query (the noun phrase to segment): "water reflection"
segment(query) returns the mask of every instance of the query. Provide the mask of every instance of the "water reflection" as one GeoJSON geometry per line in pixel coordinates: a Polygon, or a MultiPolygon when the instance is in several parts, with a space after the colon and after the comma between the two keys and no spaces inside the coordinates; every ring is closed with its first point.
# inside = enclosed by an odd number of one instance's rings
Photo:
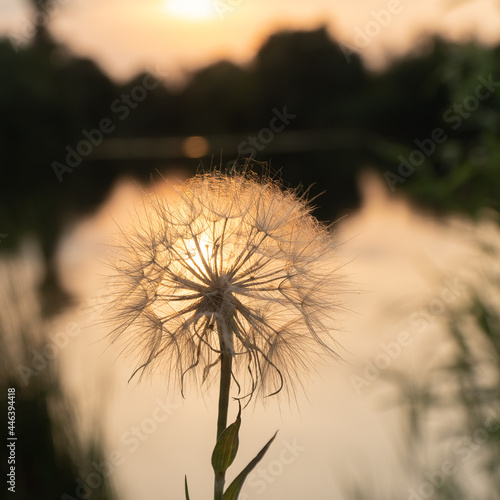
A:
{"type": "MultiPolygon", "coordinates": [[[[496,222],[485,219],[477,223],[451,218],[437,220],[413,209],[405,200],[389,196],[380,178],[367,173],[360,182],[364,202],[361,209],[337,225],[342,256],[353,284],[337,338],[343,349],[344,363],[320,367],[295,407],[279,406],[274,398],[247,410],[242,429],[240,455],[230,470],[240,470],[257,451],[263,438],[281,428],[275,443],[249,480],[240,499],[326,499],[423,498],[432,489],[437,498],[463,498],[462,477],[466,477],[471,485],[478,476],[491,489],[499,484],[494,471],[498,464],[498,431],[495,426],[500,414],[498,391],[499,375],[498,301],[500,233],[496,222]],[[472,471],[482,459],[481,475],[472,471]]],[[[105,264],[111,235],[126,225],[134,205],[140,203],[141,188],[132,180],[122,179],[98,214],[68,231],[61,243],[58,260],[63,284],[83,305],[51,326],[52,331],[64,331],[69,323],[78,325],[78,332],[58,354],[65,390],[77,402],[80,432],[88,438],[95,436],[96,414],[104,429],[99,439],[105,448],[101,463],[116,486],[120,500],[182,498],[184,473],[191,479],[191,498],[206,498],[212,486],[211,452],[216,411],[216,388],[191,389],[183,401],[176,392],[168,392],[165,381],[158,377],[138,385],[126,383],[135,365],[106,343],[107,326],[101,312],[108,295],[105,264]]]]}
{"type": "MultiPolygon", "coordinates": [[[[9,414],[12,425],[9,429],[9,470],[11,474],[8,490],[22,499],[34,498],[45,499],[61,498],[65,494],[75,495],[79,485],[78,480],[91,472],[91,462],[101,463],[102,455],[101,443],[96,432],[88,439],[81,439],[77,414],[63,387],[58,362],[64,358],[64,351],[80,331],[74,319],[53,323],[44,316],[41,302],[40,289],[47,271],[43,261],[41,249],[35,240],[25,241],[17,254],[3,254],[0,263],[0,383],[2,398],[0,405],[2,414],[7,415],[7,392],[9,396],[9,414]]],[[[113,496],[106,479],[101,477],[99,483],[92,488],[93,498],[97,500],[111,500],[113,496]]]]}

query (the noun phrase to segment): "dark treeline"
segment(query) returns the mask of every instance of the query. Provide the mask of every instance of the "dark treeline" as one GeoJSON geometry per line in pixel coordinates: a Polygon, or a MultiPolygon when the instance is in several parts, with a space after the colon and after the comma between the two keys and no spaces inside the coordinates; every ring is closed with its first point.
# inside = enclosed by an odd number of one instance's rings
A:
{"type": "Polygon", "coordinates": [[[411,193],[418,202],[438,210],[458,209],[474,214],[483,206],[498,208],[500,149],[498,140],[500,101],[499,91],[500,48],[486,48],[472,44],[457,45],[438,39],[429,39],[421,51],[396,61],[382,73],[369,73],[359,57],[330,38],[324,29],[307,32],[281,32],[270,37],[247,68],[221,61],[195,73],[183,89],[175,91],[144,74],[122,86],[112,82],[92,61],[74,58],[47,36],[37,36],[31,45],[16,51],[7,38],[0,43],[0,98],[1,130],[0,233],[4,234],[2,246],[15,246],[20,236],[30,230],[41,238],[47,256],[51,257],[58,233],[65,223],[98,207],[118,175],[128,173],[146,180],[156,171],[180,166],[194,173],[201,161],[184,157],[103,158],[101,143],[80,161],[67,155],[86,139],[85,131],[101,130],[104,139],[202,135],[213,137],[207,154],[201,160],[204,165],[227,163],[242,155],[253,155],[257,161],[270,161],[272,169],[279,170],[284,181],[292,185],[316,183],[312,194],[327,190],[319,201],[321,218],[330,220],[354,209],[357,203],[356,178],[360,169],[371,167],[380,171],[394,191],[411,193]],[[264,129],[274,125],[273,141],[264,129]]]}
{"type": "MultiPolygon", "coordinates": [[[[201,158],[202,165],[229,165],[241,155],[272,164],[286,184],[307,186],[313,183],[312,195],[327,191],[318,201],[320,218],[332,220],[357,206],[356,176],[364,168],[376,169],[385,177],[388,189],[407,194],[423,206],[438,211],[460,211],[476,216],[482,207],[499,208],[500,188],[500,47],[487,48],[474,44],[455,45],[437,38],[427,40],[419,52],[394,62],[383,73],[370,73],[357,55],[332,40],[324,29],[308,32],[281,32],[270,37],[247,68],[223,61],[196,72],[183,89],[175,91],[143,73],[123,86],[112,81],[91,61],[72,57],[42,29],[29,46],[17,50],[7,38],[0,41],[0,249],[15,248],[25,234],[35,234],[42,244],[49,271],[43,288],[37,292],[45,315],[56,311],[65,304],[53,267],[54,249],[64,226],[97,209],[118,176],[128,174],[145,181],[158,170],[183,169],[195,173],[201,160],[186,157],[173,139],[197,135],[209,138],[209,149],[201,158]],[[166,138],[162,155],[145,146],[140,155],[133,149],[137,138],[166,138]],[[75,151],[86,152],[82,141],[95,142],[85,159],[75,158],[75,151]],[[127,139],[114,148],[108,146],[120,138],[127,139]],[[123,148],[133,145],[130,156],[123,148]]],[[[103,459],[99,445],[90,443],[86,454],[68,452],[76,440],[71,406],[66,408],[68,427],[62,435],[51,420],[47,400],[65,401],[52,365],[25,387],[9,374],[21,362],[30,366],[33,347],[27,339],[21,360],[9,357],[5,346],[0,349],[4,370],[0,378],[4,395],[8,386],[22,386],[18,398],[21,431],[36,454],[20,448],[18,453],[31,459],[18,468],[20,491],[27,498],[60,498],[63,492],[74,497],[79,487],[75,480],[96,471],[88,466],[103,459]],[[55,435],[63,444],[62,454],[54,448],[55,435]]],[[[108,483],[102,482],[95,497],[112,499],[108,483]]],[[[0,344],[13,335],[25,339],[20,333],[4,331],[0,323],[0,344]]],[[[16,269],[6,295],[18,281],[16,269]]],[[[12,304],[22,303],[13,296],[12,304]]]]}

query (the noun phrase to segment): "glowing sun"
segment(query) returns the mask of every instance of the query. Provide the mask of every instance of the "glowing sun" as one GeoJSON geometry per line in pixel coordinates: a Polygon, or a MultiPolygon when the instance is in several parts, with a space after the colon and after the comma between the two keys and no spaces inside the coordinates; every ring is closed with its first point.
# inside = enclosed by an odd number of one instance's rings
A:
{"type": "Polygon", "coordinates": [[[166,0],[164,4],[164,8],[166,12],[176,17],[183,18],[187,20],[196,20],[203,21],[212,19],[216,17],[216,12],[214,7],[213,0],[166,0]]]}

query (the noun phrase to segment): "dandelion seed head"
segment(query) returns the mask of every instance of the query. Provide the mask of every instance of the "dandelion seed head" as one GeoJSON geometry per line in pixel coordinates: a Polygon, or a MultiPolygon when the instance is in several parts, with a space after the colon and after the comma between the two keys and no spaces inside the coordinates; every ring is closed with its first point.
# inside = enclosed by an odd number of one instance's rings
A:
{"type": "Polygon", "coordinates": [[[335,241],[330,228],[318,222],[311,213],[312,207],[296,191],[284,189],[279,183],[266,176],[260,177],[250,172],[225,174],[215,171],[196,176],[176,188],[174,195],[147,194],[134,226],[122,232],[122,240],[115,264],[114,300],[110,309],[115,328],[111,336],[139,357],[139,363],[136,372],[142,374],[159,369],[183,384],[189,376],[202,383],[217,369],[221,353],[229,353],[233,361],[233,377],[240,387],[241,397],[251,396],[259,390],[266,395],[277,393],[283,388],[290,390],[324,356],[336,356],[332,334],[339,307],[343,281],[338,271],[335,241]]]}

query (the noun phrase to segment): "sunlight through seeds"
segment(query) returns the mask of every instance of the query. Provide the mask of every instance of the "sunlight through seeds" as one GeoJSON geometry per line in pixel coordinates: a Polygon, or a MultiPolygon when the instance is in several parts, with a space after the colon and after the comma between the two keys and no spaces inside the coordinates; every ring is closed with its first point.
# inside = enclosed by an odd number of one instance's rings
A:
{"type": "Polygon", "coordinates": [[[239,398],[251,397],[258,389],[269,395],[291,389],[323,355],[335,355],[331,334],[338,311],[342,280],[336,262],[336,246],[330,228],[319,223],[311,214],[311,207],[296,191],[283,189],[275,180],[249,172],[225,174],[215,171],[191,178],[168,197],[157,194],[146,195],[142,214],[131,231],[123,231],[123,241],[116,262],[117,276],[115,300],[111,310],[117,326],[113,333],[114,341],[124,342],[126,350],[137,352],[141,360],[135,373],[157,369],[180,381],[182,390],[187,375],[203,382],[218,369],[221,353],[226,352],[232,359],[232,375],[240,390],[239,398]]]}

